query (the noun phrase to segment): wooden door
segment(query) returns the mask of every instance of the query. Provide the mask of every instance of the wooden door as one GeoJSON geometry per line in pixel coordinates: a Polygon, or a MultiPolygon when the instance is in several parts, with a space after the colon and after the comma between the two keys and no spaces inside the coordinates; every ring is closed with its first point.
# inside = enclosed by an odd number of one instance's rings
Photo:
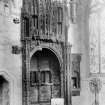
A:
{"type": "Polygon", "coordinates": [[[30,104],[33,105],[50,105],[51,99],[52,98],[59,98],[61,96],[61,92],[60,89],[61,91],[60,77],[60,73],[59,64],[57,60],[53,54],[49,54],[49,52],[45,52],[47,51],[43,52],[40,52],[34,55],[31,61],[31,65],[30,78],[30,104]]]}

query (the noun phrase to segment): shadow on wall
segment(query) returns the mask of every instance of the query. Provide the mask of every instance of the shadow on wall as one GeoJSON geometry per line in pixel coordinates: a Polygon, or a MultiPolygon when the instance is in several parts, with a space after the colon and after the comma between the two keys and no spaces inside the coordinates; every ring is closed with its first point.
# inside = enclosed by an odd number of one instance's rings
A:
{"type": "Polygon", "coordinates": [[[0,105],[10,105],[10,101],[8,100],[10,100],[9,93],[9,82],[2,76],[0,76],[0,105]]]}

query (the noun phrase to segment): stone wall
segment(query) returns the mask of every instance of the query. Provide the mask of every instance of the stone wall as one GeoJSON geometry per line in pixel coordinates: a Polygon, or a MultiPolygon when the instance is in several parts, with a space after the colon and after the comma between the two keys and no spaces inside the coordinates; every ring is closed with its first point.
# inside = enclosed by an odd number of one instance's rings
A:
{"type": "MultiPolygon", "coordinates": [[[[0,0],[0,75],[1,75],[9,81],[10,94],[10,105],[21,105],[22,103],[22,88],[21,81],[22,83],[21,77],[22,79],[21,68],[21,54],[17,54],[17,55],[12,53],[12,46],[16,45],[21,46],[20,39],[20,23],[18,24],[16,24],[13,22],[14,18],[18,18],[20,21],[20,15],[21,1],[19,0],[0,0]]],[[[2,105],[4,105],[3,103],[2,105]]]]}
{"type": "Polygon", "coordinates": [[[97,101],[99,104],[100,105],[104,105],[105,103],[105,102],[103,98],[105,97],[104,94],[105,90],[104,88],[105,86],[104,81],[105,83],[104,67],[105,63],[104,62],[104,41],[105,43],[104,35],[105,31],[104,30],[105,24],[104,20],[105,12],[105,2],[102,0],[76,0],[78,5],[77,6],[76,22],[75,24],[71,22],[71,19],[69,22],[69,29],[68,33],[69,41],[72,45],[72,48],[71,53],[80,53],[81,55],[81,66],[80,70],[81,80],[81,85],[80,96],[73,96],[72,99],[72,105],[93,105],[95,100],[95,94],[90,91],[90,81],[94,79],[94,78],[98,78],[100,80],[101,84],[99,85],[101,89],[100,90],[97,94],[97,101]]]}

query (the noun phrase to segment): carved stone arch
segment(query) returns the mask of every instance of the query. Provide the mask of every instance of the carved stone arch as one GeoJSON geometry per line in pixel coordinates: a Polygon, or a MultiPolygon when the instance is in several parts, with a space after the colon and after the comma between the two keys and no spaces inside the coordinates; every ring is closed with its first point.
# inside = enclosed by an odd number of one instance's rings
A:
{"type": "MultiPolygon", "coordinates": [[[[5,105],[14,105],[14,99],[13,101],[14,97],[14,80],[8,72],[4,71],[0,71],[0,79],[3,79],[4,82],[8,84],[8,88],[9,96],[9,103],[5,105]]],[[[1,105],[2,105],[2,104],[1,103],[1,105]]]]}
{"type": "Polygon", "coordinates": [[[38,46],[33,49],[31,53],[30,51],[30,78],[29,76],[30,80],[30,97],[31,103],[39,102],[37,103],[41,104],[40,103],[43,99],[43,105],[46,105],[46,101],[48,101],[49,105],[51,105],[51,97],[55,98],[59,98],[64,97],[64,73],[62,72],[63,68],[63,64],[62,59],[59,54],[58,51],[54,50],[52,47],[41,45],[43,46],[38,46]],[[34,89],[37,91],[33,94],[34,89]],[[35,84],[39,84],[38,83],[42,85],[37,85],[35,84]],[[45,95],[47,97],[42,97],[45,95]],[[41,98],[36,98],[39,97],[41,98]],[[33,88],[34,86],[35,88],[33,88]],[[39,87],[39,91],[38,89],[39,87]]]}
{"type": "Polygon", "coordinates": [[[41,49],[45,48],[49,50],[55,54],[59,62],[60,66],[60,68],[62,68],[63,60],[59,53],[56,49],[46,45],[42,45],[35,47],[30,53],[30,59],[34,53],[39,50],[43,50],[41,49]]]}
{"type": "Polygon", "coordinates": [[[50,51],[54,54],[58,61],[59,65],[59,69],[61,82],[61,97],[64,97],[64,68],[63,59],[60,54],[58,50],[57,52],[57,49],[51,46],[43,45],[38,46],[34,47],[32,51],[30,53],[30,62],[32,57],[38,50],[41,50],[45,48],[46,49],[50,51]]]}

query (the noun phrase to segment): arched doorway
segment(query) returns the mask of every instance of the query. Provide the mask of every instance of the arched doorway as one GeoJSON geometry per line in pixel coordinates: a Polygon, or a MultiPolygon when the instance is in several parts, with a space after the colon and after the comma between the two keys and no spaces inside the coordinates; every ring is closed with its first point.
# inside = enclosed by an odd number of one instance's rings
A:
{"type": "Polygon", "coordinates": [[[43,49],[39,51],[39,50],[34,53],[31,58],[30,63],[30,101],[31,105],[48,105],[52,104],[49,102],[51,102],[51,98],[60,98],[61,96],[61,84],[60,67],[60,63],[56,55],[50,50],[46,48],[43,48],[43,49]]]}
{"type": "Polygon", "coordinates": [[[9,93],[9,82],[2,76],[0,76],[0,105],[10,105],[10,101],[8,100],[10,100],[9,93]]]}

